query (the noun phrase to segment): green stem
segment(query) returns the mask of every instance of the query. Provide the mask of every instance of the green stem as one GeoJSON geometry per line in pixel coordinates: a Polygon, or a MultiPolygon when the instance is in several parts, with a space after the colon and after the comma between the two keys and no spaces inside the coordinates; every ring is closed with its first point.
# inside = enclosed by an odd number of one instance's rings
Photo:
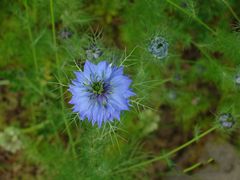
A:
{"type": "Polygon", "coordinates": [[[227,7],[237,21],[240,22],[240,19],[231,7],[227,1],[223,0],[222,0],[223,2],[227,7]]]}
{"type": "Polygon", "coordinates": [[[204,162],[199,162],[183,170],[184,173],[187,173],[194,170],[195,169],[201,166],[202,165],[206,165],[214,161],[213,157],[212,159],[211,157],[207,162],[203,163],[204,162]]]}
{"type": "Polygon", "coordinates": [[[39,72],[37,58],[36,54],[36,50],[33,39],[32,30],[29,23],[30,19],[29,12],[29,8],[27,2],[27,0],[24,0],[24,6],[26,10],[26,14],[28,22],[27,29],[29,37],[31,44],[31,49],[34,62],[35,70],[38,78],[38,70],[39,72]]]}
{"type": "MultiPolygon", "coordinates": [[[[58,54],[57,49],[56,33],[55,28],[55,22],[54,11],[53,0],[50,0],[50,7],[51,19],[52,29],[53,43],[55,52],[55,56],[57,68],[57,72],[59,81],[60,81],[61,74],[60,73],[60,63],[58,54]]],[[[64,103],[63,89],[61,85],[60,87],[61,105],[62,110],[62,114],[64,122],[67,132],[69,140],[74,157],[76,157],[76,154],[74,145],[73,138],[71,134],[70,128],[67,121],[64,111],[65,108],[64,103]]]]}
{"type": "Polygon", "coordinates": [[[216,35],[217,33],[210,27],[200,19],[187,11],[183,8],[178,5],[170,0],[166,0],[166,1],[177,9],[179,10],[190,17],[201,25],[213,34],[216,35]]]}
{"type": "Polygon", "coordinates": [[[209,61],[209,63],[212,63],[210,64],[216,67],[218,66],[218,62],[213,60],[204,49],[205,48],[200,47],[202,46],[196,43],[197,42],[192,42],[200,51],[209,61]]]}
{"type": "MultiPolygon", "coordinates": [[[[39,69],[37,60],[36,49],[34,42],[33,35],[30,23],[29,8],[27,1],[28,0],[24,0],[24,6],[26,11],[27,25],[27,29],[30,42],[30,46],[31,50],[34,63],[36,77],[37,83],[38,81],[37,86],[38,86],[40,87],[36,88],[40,95],[42,95],[42,88],[43,88],[39,80],[40,80],[39,73],[39,69]]],[[[32,112],[32,118],[35,123],[36,121],[36,117],[32,112]]],[[[32,87],[34,88],[35,86],[30,80],[26,79],[27,80],[32,84],[34,85],[32,87]]]]}
{"type": "Polygon", "coordinates": [[[33,132],[37,130],[41,129],[45,127],[45,125],[49,124],[49,121],[44,121],[46,122],[43,122],[34,126],[27,128],[21,130],[22,133],[27,133],[25,134],[33,132]]]}
{"type": "Polygon", "coordinates": [[[127,171],[144,166],[145,166],[154,162],[161,160],[163,160],[168,157],[183,149],[197,141],[205,136],[210,133],[217,129],[216,125],[215,127],[213,127],[202,133],[196,137],[195,137],[189,141],[180,146],[165,154],[160,156],[158,156],[149,160],[142,162],[139,163],[134,165],[120,170],[116,172],[113,173],[121,173],[127,171]]]}

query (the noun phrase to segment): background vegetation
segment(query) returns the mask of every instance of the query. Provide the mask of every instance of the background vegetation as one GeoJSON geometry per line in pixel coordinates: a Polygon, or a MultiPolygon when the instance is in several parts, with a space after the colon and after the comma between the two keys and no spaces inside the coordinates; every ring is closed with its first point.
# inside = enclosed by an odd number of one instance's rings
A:
{"type": "MultiPolygon", "coordinates": [[[[213,142],[226,143],[238,153],[240,146],[240,138],[237,127],[227,131],[218,126],[216,131],[212,132],[221,113],[231,113],[236,121],[239,117],[240,97],[239,90],[240,82],[236,80],[240,74],[239,66],[240,62],[240,18],[240,1],[236,0],[151,0],[56,0],[2,0],[0,8],[0,145],[0,179],[139,179],[165,179],[186,174],[194,176],[207,166],[221,166],[221,161],[205,152],[207,145],[213,142]],[[67,90],[75,70],[82,69],[85,61],[92,54],[87,50],[95,45],[103,54],[99,57],[90,59],[94,64],[104,59],[117,65],[124,65],[124,70],[133,80],[132,87],[137,96],[131,99],[131,111],[122,113],[121,121],[105,125],[100,129],[96,126],[92,127],[87,121],[80,121],[77,115],[72,113],[71,107],[68,103],[71,95],[67,90]],[[148,50],[149,43],[156,36],[164,37],[169,44],[168,56],[163,59],[157,59],[148,50]],[[193,138],[195,140],[184,148],[180,146],[193,138]],[[210,129],[209,134],[203,138],[202,134],[210,129]],[[170,151],[180,147],[175,152],[170,151]]],[[[225,153],[234,154],[230,150],[225,153]]],[[[220,175],[221,168],[216,171],[220,175]]]]}

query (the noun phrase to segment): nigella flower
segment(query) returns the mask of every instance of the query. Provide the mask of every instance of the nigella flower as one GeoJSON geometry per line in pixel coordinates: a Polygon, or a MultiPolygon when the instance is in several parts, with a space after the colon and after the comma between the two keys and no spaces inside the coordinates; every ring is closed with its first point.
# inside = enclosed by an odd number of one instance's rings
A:
{"type": "Polygon", "coordinates": [[[240,74],[238,74],[235,78],[235,84],[240,87],[240,74]]]}
{"type": "Polygon", "coordinates": [[[131,79],[123,74],[123,67],[114,66],[104,61],[101,62],[96,65],[86,60],[84,67],[84,71],[75,71],[76,78],[70,86],[69,90],[72,94],[72,98],[69,103],[74,105],[73,111],[78,113],[82,121],[87,118],[94,125],[96,122],[100,128],[103,122],[104,123],[112,121],[115,119],[120,120],[120,113],[125,110],[129,110],[129,97],[133,96],[135,95],[129,87],[131,83],[131,79]]]}
{"type": "Polygon", "coordinates": [[[175,81],[179,81],[183,79],[182,78],[180,74],[178,73],[174,74],[174,77],[173,77],[175,81]]]}
{"type": "Polygon", "coordinates": [[[60,30],[59,35],[61,39],[67,39],[71,38],[73,34],[69,29],[65,28],[64,28],[60,30]]]}
{"type": "Polygon", "coordinates": [[[168,42],[164,39],[166,38],[160,37],[154,37],[156,38],[152,39],[149,45],[148,50],[153,56],[159,59],[165,58],[168,54],[168,42]]]}
{"type": "Polygon", "coordinates": [[[171,100],[176,100],[177,96],[177,95],[176,91],[172,90],[170,90],[168,94],[168,98],[171,100]]]}
{"type": "Polygon", "coordinates": [[[92,59],[96,59],[100,57],[101,55],[102,57],[103,51],[98,47],[97,46],[94,42],[94,44],[92,44],[86,49],[86,53],[87,59],[91,60],[92,59]]]}
{"type": "Polygon", "coordinates": [[[220,125],[224,128],[232,128],[235,123],[235,119],[232,115],[231,113],[224,113],[220,114],[220,115],[218,119],[220,123],[220,125]]]}

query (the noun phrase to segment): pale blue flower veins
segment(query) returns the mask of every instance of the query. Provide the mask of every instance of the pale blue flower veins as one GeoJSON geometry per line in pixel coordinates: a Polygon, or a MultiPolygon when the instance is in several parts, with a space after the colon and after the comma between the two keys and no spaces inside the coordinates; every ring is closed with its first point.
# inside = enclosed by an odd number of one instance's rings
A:
{"type": "Polygon", "coordinates": [[[135,95],[130,88],[131,83],[131,79],[123,74],[123,67],[113,66],[104,60],[96,65],[86,60],[84,67],[84,71],[75,71],[76,79],[72,80],[72,84],[70,85],[69,90],[72,94],[72,97],[69,103],[74,105],[72,110],[80,115],[81,120],[87,119],[94,125],[96,122],[100,128],[103,123],[114,121],[114,119],[120,120],[120,115],[122,111],[129,110],[129,98],[135,95]]]}

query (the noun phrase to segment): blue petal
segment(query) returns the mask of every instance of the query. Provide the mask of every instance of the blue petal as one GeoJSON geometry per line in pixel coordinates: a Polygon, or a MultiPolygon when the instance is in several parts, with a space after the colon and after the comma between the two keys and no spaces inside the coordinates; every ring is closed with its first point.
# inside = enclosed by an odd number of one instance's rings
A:
{"type": "Polygon", "coordinates": [[[104,75],[108,65],[109,64],[105,61],[100,62],[97,66],[97,73],[99,77],[103,78],[104,75]]]}
{"type": "Polygon", "coordinates": [[[132,96],[136,96],[136,94],[130,90],[128,90],[124,92],[124,97],[127,98],[131,97],[132,96]]]}
{"type": "Polygon", "coordinates": [[[89,79],[91,79],[91,75],[94,75],[96,71],[96,65],[92,64],[91,62],[87,60],[85,63],[84,68],[84,76],[88,78],[89,79]]]}
{"type": "Polygon", "coordinates": [[[76,77],[77,81],[82,82],[86,79],[86,78],[83,73],[84,72],[79,71],[75,71],[74,73],[76,77]]]}
{"type": "Polygon", "coordinates": [[[104,77],[105,79],[109,79],[110,78],[112,73],[112,69],[111,65],[108,64],[106,70],[105,68],[104,77]]]}
{"type": "Polygon", "coordinates": [[[70,85],[68,90],[74,95],[78,95],[82,93],[87,92],[87,89],[84,87],[77,86],[71,85],[70,85]]]}
{"type": "Polygon", "coordinates": [[[114,117],[114,119],[116,119],[120,121],[120,111],[115,111],[113,115],[114,117]]]}
{"type": "Polygon", "coordinates": [[[123,87],[128,88],[130,85],[132,81],[132,80],[127,77],[128,76],[124,76],[120,75],[122,76],[116,76],[112,78],[110,82],[111,82],[111,83],[114,87],[118,87],[125,86],[123,87]]]}
{"type": "Polygon", "coordinates": [[[109,103],[115,107],[116,109],[123,110],[129,110],[127,101],[123,96],[119,95],[113,95],[115,96],[111,96],[109,99],[109,103]]]}
{"type": "Polygon", "coordinates": [[[106,113],[104,109],[105,108],[103,108],[100,106],[98,106],[98,110],[97,113],[98,111],[97,116],[96,118],[98,123],[99,124],[101,125],[104,120],[104,114],[106,113]]]}
{"type": "Polygon", "coordinates": [[[114,77],[114,76],[118,76],[123,75],[123,67],[121,66],[122,67],[117,68],[119,67],[113,67],[113,71],[111,76],[114,77]]]}

